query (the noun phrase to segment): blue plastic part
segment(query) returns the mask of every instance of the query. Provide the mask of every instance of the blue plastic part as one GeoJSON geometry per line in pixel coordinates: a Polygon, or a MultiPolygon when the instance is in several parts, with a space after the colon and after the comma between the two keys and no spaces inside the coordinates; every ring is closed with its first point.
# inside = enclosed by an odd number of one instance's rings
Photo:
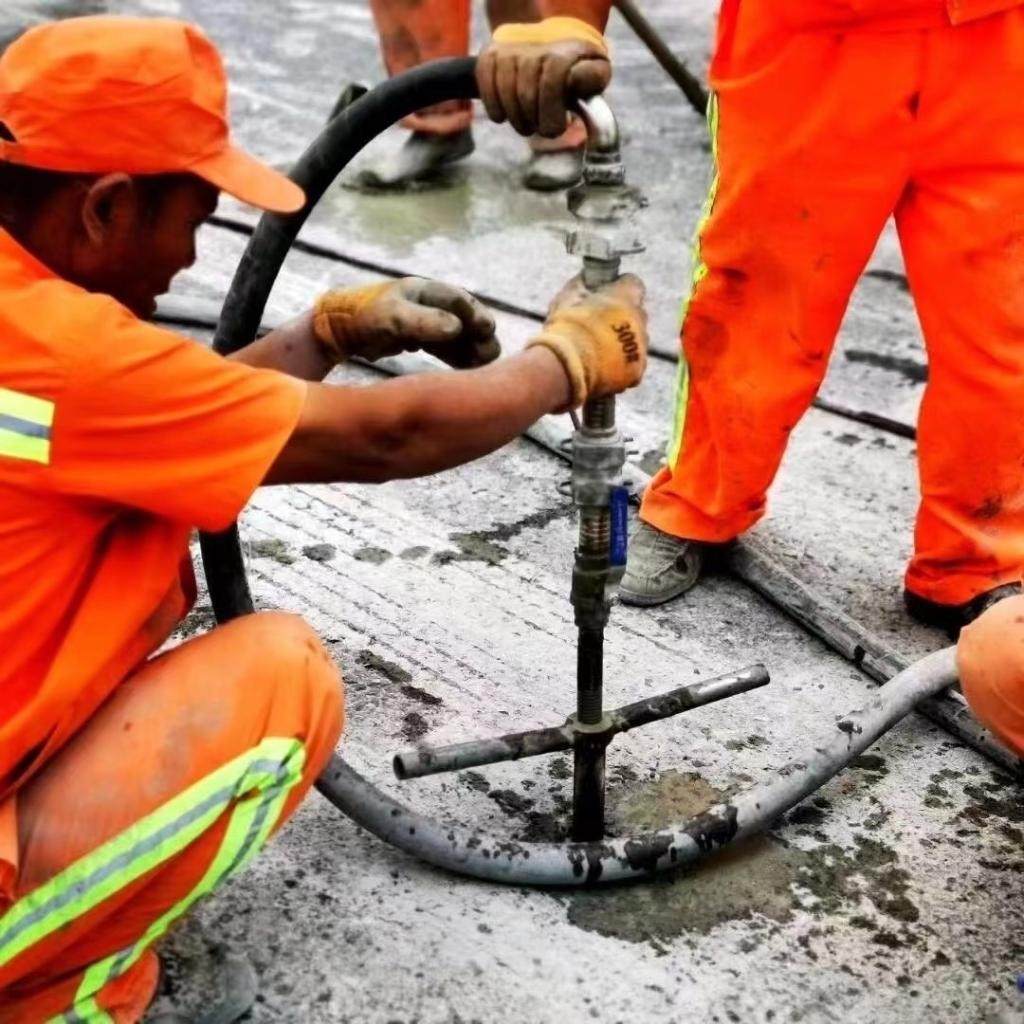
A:
{"type": "Polygon", "coordinates": [[[627,488],[622,486],[612,487],[610,505],[611,530],[610,565],[617,567],[626,565],[628,542],[628,512],[629,492],[627,488]]]}

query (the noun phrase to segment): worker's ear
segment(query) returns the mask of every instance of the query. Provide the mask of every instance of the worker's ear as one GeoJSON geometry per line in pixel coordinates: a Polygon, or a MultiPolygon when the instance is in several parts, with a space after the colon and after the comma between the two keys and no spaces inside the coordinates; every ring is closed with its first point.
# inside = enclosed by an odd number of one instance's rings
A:
{"type": "Polygon", "coordinates": [[[97,179],[89,186],[81,208],[82,225],[89,240],[94,246],[101,246],[113,236],[117,235],[137,217],[139,200],[138,191],[131,176],[118,172],[105,175],[97,179]]]}

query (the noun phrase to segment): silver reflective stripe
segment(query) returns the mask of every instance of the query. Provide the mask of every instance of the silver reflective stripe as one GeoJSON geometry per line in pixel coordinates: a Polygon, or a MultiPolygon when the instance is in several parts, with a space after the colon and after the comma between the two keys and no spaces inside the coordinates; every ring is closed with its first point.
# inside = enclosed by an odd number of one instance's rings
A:
{"type": "MultiPolygon", "coordinates": [[[[0,930],[0,950],[15,939],[22,933],[64,906],[78,901],[92,889],[162,844],[175,834],[206,814],[212,808],[225,805],[235,798],[238,782],[212,794],[185,814],[139,842],[80,882],[56,894],[53,899],[41,905],[6,930],[0,930]]],[[[279,762],[260,760],[249,765],[243,780],[251,773],[272,773],[280,778],[281,767],[279,762]]]]}
{"type": "Polygon", "coordinates": [[[226,804],[233,798],[235,787],[231,786],[212,795],[185,815],[149,836],[81,881],[57,893],[52,899],[41,905],[5,931],[0,931],[0,949],[12,942],[23,932],[37,924],[65,906],[75,903],[91,890],[109,878],[123,871],[130,864],[167,841],[172,836],[216,806],[226,804]]]}
{"type": "Polygon", "coordinates": [[[254,818],[244,841],[238,852],[225,872],[225,877],[230,876],[249,853],[256,841],[265,823],[271,807],[285,789],[288,773],[287,766],[281,766],[275,781],[268,789],[261,800],[257,814],[254,818]]]}
{"type": "Polygon", "coordinates": [[[49,440],[52,432],[51,427],[35,423],[13,416],[0,413],[0,429],[27,437],[49,440]]]}

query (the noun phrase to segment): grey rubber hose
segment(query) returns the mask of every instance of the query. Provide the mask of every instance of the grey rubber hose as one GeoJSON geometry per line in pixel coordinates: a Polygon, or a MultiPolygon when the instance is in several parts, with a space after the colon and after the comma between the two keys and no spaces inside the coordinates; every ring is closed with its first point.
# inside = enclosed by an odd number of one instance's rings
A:
{"type": "Polygon", "coordinates": [[[727,803],[716,805],[701,815],[657,832],[591,844],[520,843],[443,825],[406,808],[372,785],[336,756],[318,781],[318,790],[337,808],[377,837],[434,866],[489,881],[532,886],[578,886],[623,881],[691,863],[723,847],[768,829],[779,817],[822,786],[924,700],[956,682],[955,648],[946,648],[915,663],[886,684],[866,707],[838,720],[805,755],[777,772],[771,781],[748,788],[727,803]]]}

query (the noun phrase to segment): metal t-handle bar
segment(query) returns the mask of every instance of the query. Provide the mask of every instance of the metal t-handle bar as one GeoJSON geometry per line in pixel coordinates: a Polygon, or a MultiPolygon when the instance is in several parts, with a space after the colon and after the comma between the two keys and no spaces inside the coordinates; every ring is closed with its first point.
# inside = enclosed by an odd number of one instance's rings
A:
{"type": "MultiPolygon", "coordinates": [[[[420,746],[396,755],[393,760],[394,773],[401,781],[570,750],[575,743],[576,723],[571,719],[561,726],[528,731],[477,741],[470,741],[439,747],[420,746]]],[[[602,733],[608,739],[632,729],[760,688],[768,684],[771,679],[764,665],[756,665],[741,671],[686,685],[660,695],[626,705],[608,713],[606,730],[602,733]]]]}

